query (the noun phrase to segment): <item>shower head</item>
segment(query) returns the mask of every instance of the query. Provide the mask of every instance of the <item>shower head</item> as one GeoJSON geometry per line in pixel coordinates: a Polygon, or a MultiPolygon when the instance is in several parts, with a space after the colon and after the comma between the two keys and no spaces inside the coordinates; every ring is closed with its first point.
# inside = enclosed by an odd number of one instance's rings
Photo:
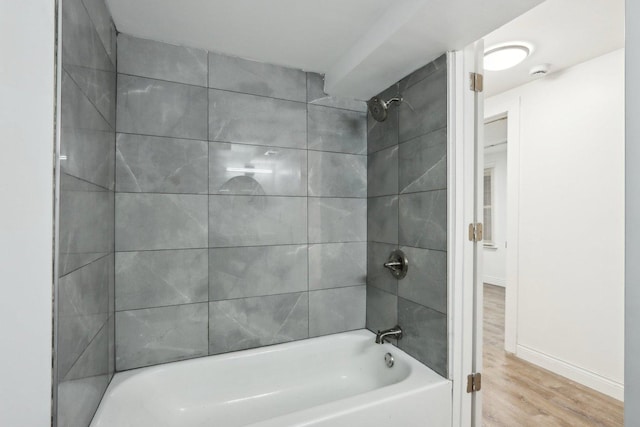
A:
{"type": "Polygon", "coordinates": [[[388,109],[391,104],[395,102],[402,102],[402,98],[397,97],[386,101],[378,97],[373,96],[367,103],[368,109],[374,119],[379,122],[382,122],[386,120],[388,113],[388,109]]]}

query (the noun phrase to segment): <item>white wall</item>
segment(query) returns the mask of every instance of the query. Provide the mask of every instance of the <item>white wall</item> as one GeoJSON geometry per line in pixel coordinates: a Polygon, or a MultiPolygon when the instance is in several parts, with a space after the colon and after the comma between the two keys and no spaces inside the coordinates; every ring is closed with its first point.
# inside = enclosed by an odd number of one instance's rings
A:
{"type": "Polygon", "coordinates": [[[50,426],[51,389],[52,301],[53,154],[54,146],[54,2],[49,0],[0,1],[0,50],[2,54],[0,65],[0,138],[2,149],[0,160],[0,251],[1,290],[0,303],[0,336],[2,340],[0,355],[0,426],[24,427],[50,426]]]}
{"type": "Polygon", "coordinates": [[[490,111],[492,104],[520,103],[519,164],[515,166],[519,171],[519,207],[517,248],[508,247],[517,251],[518,282],[517,287],[517,355],[618,398],[623,396],[624,309],[624,54],[621,50],[600,57],[486,100],[490,111]]]}
{"type": "Polygon", "coordinates": [[[497,151],[495,148],[485,151],[485,169],[489,168],[493,168],[493,204],[492,208],[493,218],[493,247],[484,247],[483,262],[483,282],[504,287],[507,285],[506,274],[506,249],[505,245],[507,238],[507,151],[503,145],[497,151]]]}
{"type": "Polygon", "coordinates": [[[640,73],[640,2],[633,0],[626,0],[626,162],[626,240],[625,335],[625,425],[632,427],[640,423],[640,257],[640,167],[640,114],[640,83],[637,78],[640,73]]]}

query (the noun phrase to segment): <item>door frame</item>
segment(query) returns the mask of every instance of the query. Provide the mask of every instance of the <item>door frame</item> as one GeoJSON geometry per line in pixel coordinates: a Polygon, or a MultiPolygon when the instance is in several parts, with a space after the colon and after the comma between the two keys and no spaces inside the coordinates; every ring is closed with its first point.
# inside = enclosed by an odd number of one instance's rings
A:
{"type": "Polygon", "coordinates": [[[449,376],[453,380],[452,410],[452,427],[481,426],[481,392],[467,393],[467,375],[481,371],[482,361],[482,289],[476,285],[481,282],[482,254],[482,242],[471,242],[468,237],[468,225],[477,222],[482,203],[482,193],[477,190],[482,179],[478,179],[479,174],[484,172],[481,157],[479,166],[476,150],[478,137],[481,143],[484,120],[482,95],[471,90],[469,75],[473,72],[482,72],[483,41],[481,40],[460,51],[448,53],[448,153],[447,157],[448,175],[448,266],[449,376]]]}

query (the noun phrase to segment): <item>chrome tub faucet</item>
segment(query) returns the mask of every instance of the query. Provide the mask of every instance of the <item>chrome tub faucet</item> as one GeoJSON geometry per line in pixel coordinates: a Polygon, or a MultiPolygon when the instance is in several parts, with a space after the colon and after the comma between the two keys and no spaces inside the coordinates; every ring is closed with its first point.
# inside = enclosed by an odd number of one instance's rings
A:
{"type": "Polygon", "coordinates": [[[376,339],[375,340],[376,344],[384,344],[390,338],[395,338],[398,340],[403,337],[403,332],[400,326],[396,325],[395,327],[385,330],[381,331],[379,330],[376,335],[376,339]]]}

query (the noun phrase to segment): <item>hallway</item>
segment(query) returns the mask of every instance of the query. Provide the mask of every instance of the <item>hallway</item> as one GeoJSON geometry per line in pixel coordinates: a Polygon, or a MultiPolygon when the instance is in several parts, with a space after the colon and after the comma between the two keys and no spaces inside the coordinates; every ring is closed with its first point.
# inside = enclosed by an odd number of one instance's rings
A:
{"type": "Polygon", "coordinates": [[[505,288],[484,284],[484,302],[483,349],[484,365],[482,381],[483,401],[483,427],[543,426],[623,426],[623,404],[619,401],[505,353],[504,348],[504,310],[505,288]]]}

